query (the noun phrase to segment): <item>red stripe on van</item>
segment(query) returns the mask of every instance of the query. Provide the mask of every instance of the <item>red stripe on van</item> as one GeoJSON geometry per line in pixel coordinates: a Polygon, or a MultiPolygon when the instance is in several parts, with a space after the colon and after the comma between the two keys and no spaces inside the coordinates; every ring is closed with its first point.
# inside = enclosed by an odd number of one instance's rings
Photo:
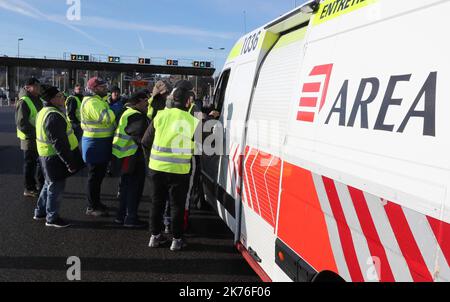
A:
{"type": "Polygon", "coordinates": [[[303,87],[303,93],[317,93],[319,92],[321,87],[321,83],[319,82],[315,82],[317,83],[305,83],[303,87]]]}
{"type": "Polygon", "coordinates": [[[322,177],[333,214],[336,221],[339,235],[344,254],[345,259],[348,267],[351,278],[353,282],[363,282],[364,280],[359,264],[350,230],[343,211],[334,182],[330,179],[326,177],[322,177]]]}
{"type": "Polygon", "coordinates": [[[444,222],[431,217],[427,217],[429,223],[432,229],[442,251],[446,259],[448,265],[450,266],[450,224],[444,222]]]}
{"type": "Polygon", "coordinates": [[[381,263],[380,268],[381,271],[377,271],[380,281],[385,282],[394,282],[395,280],[384,248],[382,244],[371,215],[370,211],[368,207],[367,202],[362,191],[352,187],[348,187],[351,198],[359,220],[362,230],[367,241],[370,252],[372,257],[378,257],[381,263]]]}
{"type": "MultiPolygon", "coordinates": [[[[247,201],[249,207],[252,208],[252,206],[250,194],[249,185],[247,179],[247,171],[245,171],[244,174],[243,181],[245,193],[246,199],[244,198],[242,199],[247,201]]],[[[249,147],[247,146],[245,150],[245,154],[244,156],[248,153],[249,147]]],[[[246,168],[245,163],[245,161],[244,163],[244,168],[246,168]]],[[[246,160],[245,159],[244,157],[244,161],[246,160]]]]}
{"type": "Polygon", "coordinates": [[[409,268],[414,281],[417,282],[431,282],[433,279],[427,267],[420,250],[416,242],[413,234],[410,228],[405,215],[400,205],[390,202],[389,201],[385,207],[385,211],[387,215],[400,248],[409,268]]]}
{"type": "Polygon", "coordinates": [[[318,99],[316,98],[306,97],[304,97],[300,99],[300,106],[305,107],[316,107],[318,99]]]}
{"type": "Polygon", "coordinates": [[[301,121],[310,122],[314,122],[315,113],[311,112],[299,112],[298,111],[297,120],[301,121]]]}

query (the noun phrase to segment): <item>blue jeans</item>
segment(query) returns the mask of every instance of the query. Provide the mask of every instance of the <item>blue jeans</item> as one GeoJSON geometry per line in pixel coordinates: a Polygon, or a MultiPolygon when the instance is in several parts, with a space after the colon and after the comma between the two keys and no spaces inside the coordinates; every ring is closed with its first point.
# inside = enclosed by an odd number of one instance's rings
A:
{"type": "Polygon", "coordinates": [[[125,224],[132,224],[138,222],[138,209],[143,193],[145,182],[145,165],[140,165],[142,166],[136,167],[135,171],[131,174],[122,174],[120,181],[119,187],[120,193],[120,199],[119,210],[117,214],[117,220],[123,220],[125,224]]]}
{"type": "Polygon", "coordinates": [[[66,182],[65,180],[54,182],[50,182],[46,180],[44,186],[41,191],[39,198],[37,202],[37,206],[35,210],[35,216],[41,217],[45,215],[47,222],[51,223],[59,218],[59,212],[60,204],[59,197],[64,190],[66,182]]]}

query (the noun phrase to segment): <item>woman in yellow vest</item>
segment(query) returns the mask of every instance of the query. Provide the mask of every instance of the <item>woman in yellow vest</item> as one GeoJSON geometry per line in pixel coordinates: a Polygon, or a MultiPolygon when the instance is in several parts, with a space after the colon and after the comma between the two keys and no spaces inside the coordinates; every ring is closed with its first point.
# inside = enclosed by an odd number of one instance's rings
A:
{"type": "Polygon", "coordinates": [[[141,141],[144,134],[149,125],[149,122],[146,115],[148,107],[148,95],[143,90],[134,94],[125,105],[126,109],[121,116],[114,138],[112,148],[112,154],[117,158],[121,160],[121,176],[119,189],[120,203],[118,212],[114,223],[130,228],[144,228],[149,225],[138,220],[138,209],[144,188],[146,172],[146,164],[143,150],[141,146],[141,141]]]}
{"type": "Polygon", "coordinates": [[[66,178],[77,172],[83,166],[80,152],[78,148],[78,142],[71,125],[66,118],[63,110],[65,101],[64,95],[55,87],[46,87],[43,92],[42,97],[44,101],[44,108],[37,114],[36,123],[36,141],[37,149],[45,178],[45,183],[40,194],[35,211],[34,220],[46,220],[46,226],[60,228],[68,227],[70,225],[59,217],[59,209],[60,205],[59,196],[63,193],[66,181],[66,178]]]}
{"type": "Polygon", "coordinates": [[[158,112],[147,132],[142,145],[151,146],[151,153],[149,163],[149,176],[151,187],[151,196],[152,200],[150,222],[151,235],[149,247],[158,247],[167,240],[161,235],[163,214],[167,196],[170,202],[171,212],[171,223],[173,239],[170,249],[174,251],[180,251],[185,244],[183,240],[183,230],[184,208],[189,187],[191,160],[194,153],[194,134],[200,122],[188,112],[191,105],[191,97],[194,93],[180,85],[176,85],[177,87],[170,96],[171,106],[158,112]]]}

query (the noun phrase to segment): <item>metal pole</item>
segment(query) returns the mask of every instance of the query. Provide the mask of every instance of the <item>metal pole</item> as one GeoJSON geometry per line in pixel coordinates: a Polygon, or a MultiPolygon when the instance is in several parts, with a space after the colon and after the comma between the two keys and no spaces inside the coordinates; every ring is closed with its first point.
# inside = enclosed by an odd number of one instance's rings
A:
{"type": "Polygon", "coordinates": [[[7,99],[8,105],[9,106],[10,106],[9,91],[9,66],[6,66],[5,74],[6,76],[6,91],[5,91],[7,99]]]}
{"type": "MultiPolygon", "coordinates": [[[[19,94],[20,86],[20,67],[18,64],[17,69],[17,94],[19,94]]],[[[20,41],[24,40],[21,38],[19,38],[18,41],[18,53],[17,57],[20,58],[20,41]]]]}
{"type": "Polygon", "coordinates": [[[64,93],[66,90],[66,76],[67,72],[64,72],[63,74],[64,78],[63,76],[63,81],[64,93]]]}
{"type": "Polygon", "coordinates": [[[124,74],[122,71],[120,74],[120,88],[122,92],[123,94],[124,92],[124,82],[123,84],[124,78],[124,74]]]}
{"type": "Polygon", "coordinates": [[[198,76],[195,76],[196,80],[196,92],[198,98],[198,76]]]}

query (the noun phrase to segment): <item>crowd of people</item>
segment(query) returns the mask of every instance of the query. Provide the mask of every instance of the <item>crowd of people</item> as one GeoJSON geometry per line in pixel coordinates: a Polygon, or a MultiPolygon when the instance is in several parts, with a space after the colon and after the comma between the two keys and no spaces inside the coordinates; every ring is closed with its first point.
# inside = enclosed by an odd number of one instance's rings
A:
{"type": "Polygon", "coordinates": [[[218,118],[219,113],[213,110],[205,113],[202,109],[202,102],[198,102],[191,82],[182,80],[173,85],[166,81],[158,81],[152,91],[142,90],[136,92],[126,99],[121,97],[119,87],[108,88],[107,82],[97,76],[87,81],[87,87],[77,84],[72,95],[67,97],[55,87],[43,85],[34,77],[25,82],[24,93],[16,104],[16,119],[17,133],[24,156],[24,196],[37,199],[33,220],[44,221],[47,227],[65,228],[71,225],[59,215],[61,196],[64,191],[67,178],[87,168],[86,200],[87,204],[85,214],[94,218],[109,216],[110,209],[101,201],[102,184],[106,175],[118,167],[121,175],[117,194],[119,206],[113,222],[126,228],[145,228],[150,226],[150,247],[159,247],[168,240],[163,233],[172,234],[171,251],[179,251],[186,245],[183,236],[186,227],[190,201],[198,197],[191,194],[193,186],[200,187],[199,158],[194,152],[196,141],[196,131],[201,131],[201,120],[218,118]],[[150,186],[151,202],[150,224],[138,218],[138,210],[147,178],[150,186]]]}

